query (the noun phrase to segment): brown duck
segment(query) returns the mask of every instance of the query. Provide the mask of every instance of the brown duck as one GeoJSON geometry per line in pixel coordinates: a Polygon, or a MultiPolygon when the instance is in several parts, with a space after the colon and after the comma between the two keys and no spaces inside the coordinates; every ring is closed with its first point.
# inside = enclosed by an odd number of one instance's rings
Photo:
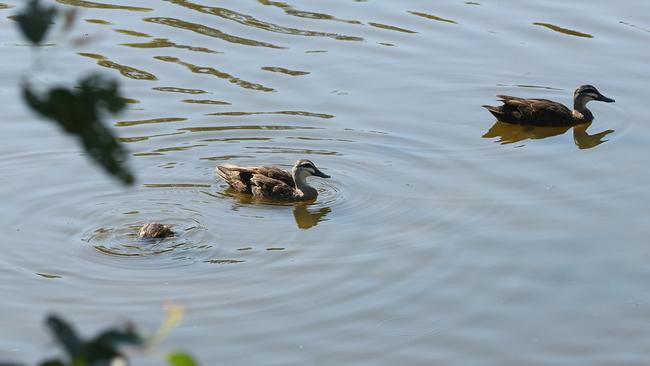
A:
{"type": "Polygon", "coordinates": [[[304,159],[297,161],[290,172],[284,170],[273,166],[244,167],[230,164],[216,166],[215,173],[225,180],[232,188],[240,192],[251,194],[255,197],[274,200],[293,201],[303,201],[315,199],[318,195],[318,191],[307,183],[307,177],[312,176],[316,176],[324,178],[331,178],[319,170],[311,161],[304,159]]]}
{"type": "Polygon", "coordinates": [[[151,222],[143,225],[139,232],[138,236],[141,238],[164,238],[175,235],[171,229],[170,225],[163,224],[155,222],[151,222]]]}
{"type": "Polygon", "coordinates": [[[603,96],[593,85],[582,85],[577,88],[574,93],[574,102],[573,111],[560,103],[544,99],[526,99],[517,97],[502,95],[497,95],[504,104],[500,106],[494,106],[484,105],[483,107],[492,113],[499,121],[522,125],[545,126],[572,126],[592,121],[593,115],[586,105],[589,101],[595,100],[610,103],[616,100],[603,96]]]}

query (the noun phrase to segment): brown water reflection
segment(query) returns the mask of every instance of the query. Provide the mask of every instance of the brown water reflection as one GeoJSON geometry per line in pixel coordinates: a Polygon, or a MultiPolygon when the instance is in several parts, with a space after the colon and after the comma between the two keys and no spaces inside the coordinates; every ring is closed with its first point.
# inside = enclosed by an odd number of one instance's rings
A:
{"type": "Polygon", "coordinates": [[[231,160],[242,159],[246,158],[247,159],[251,159],[255,157],[253,156],[237,155],[223,155],[221,156],[220,156],[201,157],[200,160],[215,161],[226,161],[231,160]]]}
{"type": "Polygon", "coordinates": [[[157,80],[157,77],[151,73],[128,66],[117,63],[109,60],[104,56],[98,54],[90,53],[86,53],[80,52],[79,55],[97,60],[97,64],[100,66],[112,69],[118,70],[122,75],[132,79],[139,80],[157,80]]]}
{"type": "Polygon", "coordinates": [[[527,140],[536,140],[564,134],[570,129],[573,129],[574,142],[579,149],[588,149],[599,145],[607,141],[602,139],[607,135],[614,132],[614,130],[607,130],[591,135],[587,131],[592,122],[570,127],[566,126],[554,127],[528,126],[514,124],[498,121],[481,137],[486,138],[498,138],[497,142],[504,144],[510,144],[527,140]]]}
{"type": "Polygon", "coordinates": [[[142,136],[124,137],[118,137],[117,140],[121,142],[127,143],[131,143],[144,141],[148,140],[152,138],[177,135],[185,133],[185,132],[180,131],[182,132],[177,132],[158,134],[142,136]]]}
{"type": "Polygon", "coordinates": [[[100,19],[85,19],[85,20],[87,23],[105,25],[112,25],[112,23],[108,21],[100,19]]]}
{"type": "Polygon", "coordinates": [[[376,22],[369,22],[368,24],[374,27],[383,29],[387,30],[396,31],[404,33],[414,34],[418,32],[416,32],[408,29],[402,28],[395,26],[384,24],[376,22]]]}
{"type": "Polygon", "coordinates": [[[231,126],[220,126],[198,127],[192,127],[182,128],[178,131],[201,132],[225,131],[234,130],[287,130],[310,129],[318,129],[315,127],[287,126],[268,125],[235,125],[231,126]]]}
{"type": "Polygon", "coordinates": [[[211,67],[203,67],[194,65],[183,61],[176,57],[166,56],[156,56],[153,58],[163,61],[178,64],[184,66],[193,73],[202,74],[209,74],[228,81],[243,88],[266,92],[272,92],[276,90],[262,85],[246,81],[211,67]]]}
{"type": "Polygon", "coordinates": [[[208,260],[204,261],[204,263],[215,264],[232,264],[243,263],[246,261],[244,260],[224,259],[211,259],[213,260],[208,260]]]}
{"type": "Polygon", "coordinates": [[[57,2],[62,4],[83,7],[88,8],[107,9],[122,10],[135,11],[146,12],[153,11],[153,9],[149,8],[128,6],[94,2],[82,0],[56,0],[57,2]]]}
{"type": "Polygon", "coordinates": [[[156,118],[144,120],[124,121],[116,122],[114,126],[121,127],[125,127],[146,124],[171,123],[176,122],[182,122],[187,120],[187,118],[168,117],[164,118],[156,118]]]}
{"type": "Polygon", "coordinates": [[[458,24],[456,21],[449,19],[444,18],[423,12],[409,11],[411,14],[422,17],[428,19],[437,21],[450,23],[454,24],[458,24]]]}
{"type": "Polygon", "coordinates": [[[144,18],[144,21],[192,31],[204,35],[221,39],[228,42],[233,43],[250,46],[265,47],[279,49],[286,48],[280,46],[235,36],[227,34],[217,29],[201,24],[189,22],[174,18],[156,17],[144,18]]]}
{"type": "Polygon", "coordinates": [[[215,51],[204,47],[197,47],[186,45],[180,45],[170,41],[165,38],[157,38],[145,43],[126,43],[121,45],[129,47],[138,48],[174,48],[185,49],[197,52],[212,53],[214,54],[222,52],[215,51]]]}
{"type": "Polygon", "coordinates": [[[148,34],[131,30],[125,29],[114,29],[114,31],[118,33],[127,35],[135,37],[146,38],[151,38],[152,36],[148,34]]]}
{"type": "Polygon", "coordinates": [[[310,74],[310,72],[294,70],[290,70],[286,68],[280,67],[274,67],[266,66],[268,67],[263,67],[260,69],[267,71],[281,73],[293,76],[299,76],[306,75],[310,74]]]}
{"type": "Polygon", "coordinates": [[[322,113],[316,113],[304,111],[286,111],[264,112],[242,112],[234,111],[232,112],[221,112],[206,114],[212,116],[239,116],[262,115],[288,115],[310,117],[321,118],[326,119],[330,119],[335,117],[334,115],[322,113]]]}
{"type": "Polygon", "coordinates": [[[246,146],[247,149],[255,150],[254,152],[257,154],[271,153],[276,154],[291,154],[295,156],[310,155],[340,156],[343,154],[335,151],[320,149],[304,149],[298,148],[280,147],[258,146],[259,147],[251,146],[246,146]]]}
{"type": "Polygon", "coordinates": [[[593,35],[561,27],[552,24],[539,22],[535,22],[532,24],[544,27],[563,34],[574,36],[586,38],[593,38],[593,35]]]}
{"type": "Polygon", "coordinates": [[[292,6],[286,3],[282,2],[273,1],[265,0],[258,0],[259,3],[265,5],[270,6],[274,6],[284,10],[286,14],[293,16],[304,18],[322,20],[329,20],[342,22],[352,24],[362,24],[359,20],[347,20],[338,18],[329,14],[313,12],[297,10],[292,6]]]}
{"type": "Polygon", "coordinates": [[[154,90],[164,92],[184,93],[187,94],[203,94],[208,93],[207,91],[199,89],[180,88],[178,87],[153,87],[152,90],[154,90]]]}
{"type": "Polygon", "coordinates": [[[252,16],[233,11],[225,8],[207,6],[201,5],[184,0],[166,0],[169,2],[204,13],[214,15],[248,26],[267,31],[278,33],[304,36],[327,37],[339,40],[354,41],[362,41],[364,38],[331,33],[303,30],[295,28],[285,27],[271,23],[262,21],[252,16]]]}
{"type": "Polygon", "coordinates": [[[197,104],[216,105],[231,105],[231,103],[223,101],[215,100],[205,100],[189,99],[185,99],[181,101],[181,102],[193,104],[197,104]]]}

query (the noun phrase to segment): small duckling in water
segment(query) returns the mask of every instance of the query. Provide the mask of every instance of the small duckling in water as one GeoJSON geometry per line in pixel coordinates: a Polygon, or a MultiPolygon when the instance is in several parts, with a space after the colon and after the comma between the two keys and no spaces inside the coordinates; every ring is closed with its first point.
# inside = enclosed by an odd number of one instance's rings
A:
{"type": "Polygon", "coordinates": [[[140,238],[164,238],[175,235],[171,229],[170,225],[163,224],[155,222],[151,222],[144,225],[140,230],[138,236],[140,238]]]}

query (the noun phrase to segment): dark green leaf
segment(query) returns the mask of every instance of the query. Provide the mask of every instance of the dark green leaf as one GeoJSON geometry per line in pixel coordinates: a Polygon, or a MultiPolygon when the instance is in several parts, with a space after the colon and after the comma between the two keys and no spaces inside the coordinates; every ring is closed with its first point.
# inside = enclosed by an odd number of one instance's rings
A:
{"type": "Polygon", "coordinates": [[[97,366],[102,365],[110,365],[113,360],[118,357],[122,356],[118,349],[112,345],[108,345],[95,342],[90,342],[85,345],[82,357],[77,359],[83,362],[80,364],[92,366],[93,365],[97,366]]]}
{"type": "Polygon", "coordinates": [[[123,330],[119,330],[111,329],[102,333],[96,338],[94,342],[99,344],[103,344],[113,346],[118,346],[124,344],[128,344],[138,346],[144,344],[144,340],[137,334],[131,329],[123,330]]]}
{"type": "Polygon", "coordinates": [[[82,345],[81,341],[72,327],[63,320],[55,315],[49,315],[46,320],[47,325],[56,339],[62,346],[71,358],[73,358],[80,353],[82,345]]]}
{"type": "Polygon", "coordinates": [[[189,355],[183,352],[172,352],[167,355],[167,359],[170,365],[175,366],[198,366],[198,363],[189,355]]]}
{"type": "Polygon", "coordinates": [[[58,360],[49,360],[40,363],[39,366],[65,366],[65,364],[58,360]]]}
{"type": "Polygon", "coordinates": [[[90,366],[94,366],[109,365],[115,358],[123,356],[120,351],[120,346],[125,345],[140,346],[144,344],[144,340],[138,335],[132,327],[127,326],[123,329],[110,329],[103,332],[96,337],[91,341],[87,342],[84,346],[83,355],[83,360],[90,366]]]}
{"type": "Polygon", "coordinates": [[[78,137],[89,156],[109,173],[126,184],[131,184],[134,179],[125,163],[127,156],[126,152],[114,137],[110,129],[105,126],[102,119],[106,111],[116,113],[124,109],[126,105],[124,98],[120,95],[117,82],[105,79],[100,76],[92,75],[81,80],[78,86],[72,90],[60,87],[51,89],[47,95],[43,97],[36,94],[27,83],[23,85],[23,95],[26,102],[31,108],[45,117],[55,121],[67,132],[78,137]]]}
{"type": "Polygon", "coordinates": [[[34,44],[40,44],[48,31],[53,21],[56,11],[55,7],[45,7],[41,6],[38,0],[31,0],[24,10],[20,13],[16,15],[15,19],[18,23],[23,35],[34,44]]]}

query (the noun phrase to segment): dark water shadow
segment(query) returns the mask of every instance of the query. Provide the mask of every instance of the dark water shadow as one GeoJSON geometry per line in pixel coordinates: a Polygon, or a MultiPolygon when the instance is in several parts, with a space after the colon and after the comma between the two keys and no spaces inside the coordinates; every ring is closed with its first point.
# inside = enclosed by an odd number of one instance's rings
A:
{"type": "Polygon", "coordinates": [[[542,139],[554,136],[558,136],[566,133],[569,129],[573,129],[574,142],[579,149],[589,149],[608,141],[603,138],[615,130],[607,130],[593,134],[589,134],[587,130],[591,124],[591,122],[574,126],[545,127],[539,126],[531,126],[519,125],[498,121],[481,137],[486,138],[497,138],[499,143],[505,145],[527,140],[533,140],[542,139]]]}

